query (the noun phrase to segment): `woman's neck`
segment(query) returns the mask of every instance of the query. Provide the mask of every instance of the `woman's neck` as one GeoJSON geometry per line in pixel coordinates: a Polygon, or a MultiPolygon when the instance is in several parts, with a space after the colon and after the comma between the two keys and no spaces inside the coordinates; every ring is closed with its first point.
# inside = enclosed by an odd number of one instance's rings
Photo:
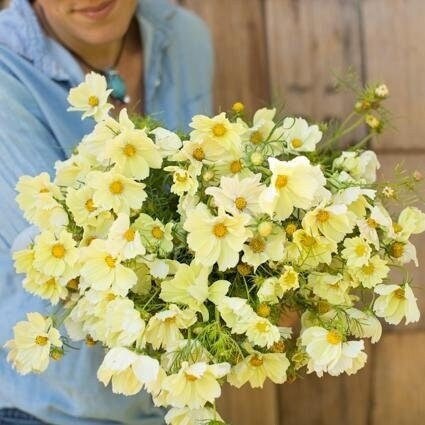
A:
{"type": "Polygon", "coordinates": [[[55,28],[47,19],[42,8],[38,2],[33,2],[33,8],[44,30],[49,36],[57,41],[77,56],[78,59],[86,65],[87,64],[92,68],[102,70],[110,68],[114,66],[121,51],[125,40],[125,36],[119,39],[106,43],[93,45],[94,44],[85,43],[60,30],[60,28],[55,28]]]}

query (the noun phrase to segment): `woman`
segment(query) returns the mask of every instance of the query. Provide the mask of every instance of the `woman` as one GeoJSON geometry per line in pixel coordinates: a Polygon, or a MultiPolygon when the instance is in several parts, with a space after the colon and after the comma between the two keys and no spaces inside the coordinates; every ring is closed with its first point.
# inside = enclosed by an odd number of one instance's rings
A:
{"type": "MultiPolygon", "coordinates": [[[[42,311],[44,303],[22,291],[21,276],[15,275],[10,258],[10,247],[17,236],[27,225],[16,207],[14,187],[19,177],[24,174],[35,175],[43,171],[52,172],[55,161],[65,159],[92,124],[82,121],[79,114],[66,112],[68,90],[82,81],[86,72],[95,70],[106,75],[113,92],[116,111],[126,105],[131,110],[153,115],[171,129],[184,128],[194,113],[209,113],[212,66],[210,37],[203,24],[194,16],[165,0],[13,0],[9,8],[0,13],[0,156],[2,163],[0,171],[0,309],[2,320],[0,331],[0,347],[11,337],[12,326],[24,317],[25,311],[42,311]]],[[[162,411],[152,406],[150,399],[144,393],[129,398],[114,395],[97,381],[95,376],[102,354],[101,347],[82,347],[65,355],[63,360],[50,366],[43,375],[18,376],[6,362],[6,353],[3,348],[0,354],[0,424],[32,424],[47,423],[60,425],[116,423],[154,425],[163,423],[162,411]]]]}

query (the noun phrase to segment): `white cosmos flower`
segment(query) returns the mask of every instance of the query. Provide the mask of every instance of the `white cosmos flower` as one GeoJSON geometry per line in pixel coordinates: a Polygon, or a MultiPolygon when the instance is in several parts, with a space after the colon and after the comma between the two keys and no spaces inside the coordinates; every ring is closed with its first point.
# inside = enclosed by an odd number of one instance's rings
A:
{"type": "Polygon", "coordinates": [[[140,255],[144,255],[146,252],[145,248],[142,244],[140,234],[134,227],[130,225],[130,217],[126,214],[120,213],[115,221],[109,229],[108,242],[117,250],[121,253],[123,259],[130,259],[140,255]]]}
{"type": "Polygon", "coordinates": [[[189,265],[181,263],[173,279],[162,281],[161,286],[160,298],[166,302],[186,305],[193,310],[201,312],[205,321],[208,319],[208,311],[203,303],[209,299],[217,304],[225,295],[230,285],[228,281],[223,280],[217,281],[210,286],[207,280],[212,269],[193,262],[189,265]]]}
{"type": "Polygon", "coordinates": [[[157,127],[149,132],[155,136],[155,145],[158,147],[163,158],[167,158],[177,153],[182,146],[182,142],[180,138],[177,134],[166,129],[161,127],[157,127]]]}
{"type": "Polygon", "coordinates": [[[361,236],[370,243],[378,250],[380,247],[380,243],[378,234],[377,230],[380,228],[386,231],[391,230],[392,226],[392,220],[389,214],[385,208],[381,204],[377,204],[370,208],[370,214],[368,218],[363,218],[358,220],[357,223],[361,236]]]}
{"type": "Polygon", "coordinates": [[[344,342],[342,333],[336,329],[328,330],[318,326],[313,326],[304,330],[301,335],[301,343],[304,347],[309,358],[307,369],[308,373],[315,372],[320,378],[325,371],[333,375],[337,375],[345,371],[348,373],[354,373],[365,364],[365,358],[361,351],[364,348],[363,341],[350,341],[344,342]]]}
{"type": "Polygon", "coordinates": [[[360,237],[355,237],[351,238],[346,238],[343,244],[345,248],[341,252],[342,256],[347,262],[347,267],[360,267],[364,265],[368,264],[371,254],[371,248],[367,242],[367,241],[360,237]]]}
{"type": "Polygon", "coordinates": [[[247,329],[252,319],[257,317],[254,311],[245,298],[233,297],[229,297],[225,296],[217,304],[217,308],[222,318],[226,323],[226,324],[232,331],[232,333],[239,334],[245,334],[247,329]]]}
{"type": "Polygon", "coordinates": [[[250,177],[240,178],[237,174],[232,177],[228,177],[222,176],[219,187],[208,187],[205,191],[206,194],[213,196],[216,206],[222,208],[226,211],[234,215],[241,213],[245,213],[254,216],[261,213],[260,196],[265,187],[261,182],[262,174],[256,174],[250,177]]]}
{"type": "Polygon", "coordinates": [[[371,288],[383,282],[384,279],[388,276],[390,269],[387,265],[386,261],[379,257],[379,255],[373,255],[367,263],[359,267],[349,268],[349,272],[352,277],[356,282],[366,288],[371,288]]]}
{"type": "Polygon", "coordinates": [[[283,122],[283,138],[286,142],[288,150],[298,152],[311,152],[315,150],[317,143],[322,139],[322,133],[317,125],[313,125],[309,126],[308,122],[302,118],[297,118],[287,117],[283,122]]]}
{"type": "Polygon", "coordinates": [[[417,300],[413,293],[413,292],[408,283],[406,283],[402,286],[394,285],[379,285],[375,286],[374,291],[379,295],[374,304],[373,308],[376,315],[383,318],[390,324],[396,325],[400,323],[403,318],[405,318],[405,324],[419,321],[420,316],[420,312],[417,305],[417,300]]]}
{"type": "Polygon", "coordinates": [[[243,244],[252,233],[246,226],[251,218],[245,214],[239,214],[233,217],[219,209],[217,216],[212,215],[208,208],[205,204],[200,203],[188,216],[183,226],[188,233],[187,241],[189,248],[195,252],[195,262],[199,263],[205,266],[211,266],[217,263],[221,272],[236,265],[239,260],[239,252],[242,250],[243,244]]]}
{"type": "Polygon", "coordinates": [[[91,161],[106,165],[110,162],[110,158],[108,156],[108,151],[107,147],[114,141],[114,138],[122,132],[131,130],[135,128],[134,123],[129,118],[126,108],[123,108],[119,114],[119,120],[117,121],[113,118],[109,116],[102,121],[96,124],[93,131],[84,137],[82,141],[78,146],[78,151],[85,156],[89,157],[91,161]]]}
{"type": "Polygon", "coordinates": [[[74,267],[75,267],[79,257],[79,251],[76,247],[76,242],[73,238],[72,234],[63,229],[58,235],[49,231],[45,231],[36,236],[34,248],[34,267],[39,271],[49,276],[60,276],[74,267]]]}
{"type": "Polygon", "coordinates": [[[306,231],[314,234],[318,234],[320,233],[329,239],[333,240],[337,243],[344,239],[345,235],[351,233],[355,224],[354,221],[355,217],[354,214],[348,211],[346,205],[332,205],[328,206],[320,206],[311,211],[307,212],[302,221],[302,226],[306,231]]]}
{"type": "Polygon", "coordinates": [[[104,312],[104,316],[100,316],[98,321],[91,333],[94,338],[101,341],[106,345],[110,347],[119,346],[131,346],[135,341],[141,337],[145,328],[145,323],[142,319],[139,312],[134,307],[134,303],[130,299],[118,297],[107,303],[104,312]]]}
{"type": "Polygon", "coordinates": [[[56,185],[61,186],[65,186],[69,187],[80,186],[82,181],[83,183],[87,175],[91,170],[92,166],[92,162],[90,160],[87,156],[80,154],[76,154],[78,155],[73,155],[68,159],[64,161],[56,161],[55,165],[56,175],[54,181],[56,185]]]}
{"type": "Polygon", "coordinates": [[[181,408],[186,406],[193,409],[204,407],[207,402],[213,403],[215,399],[221,395],[221,388],[217,380],[230,372],[230,365],[227,363],[222,363],[210,365],[204,362],[200,362],[189,365],[187,362],[183,362],[180,371],[176,374],[171,375],[165,378],[163,384],[164,389],[169,392],[168,402],[171,406],[181,408]]]}
{"type": "Polygon", "coordinates": [[[346,310],[346,311],[350,318],[352,323],[350,323],[350,331],[355,337],[360,338],[370,338],[372,343],[376,343],[380,340],[382,333],[382,326],[378,319],[370,312],[364,312],[355,308],[351,308],[346,310]]]}
{"type": "Polygon", "coordinates": [[[62,343],[58,330],[53,327],[51,318],[46,318],[38,313],[27,313],[27,321],[20,321],[13,327],[14,339],[7,341],[4,347],[10,350],[8,354],[7,359],[20,374],[25,375],[31,372],[40,373],[47,369],[49,362],[50,351],[52,347],[62,348],[62,343]]]}
{"type": "Polygon", "coordinates": [[[139,209],[142,205],[147,196],[144,190],[146,184],[137,182],[132,179],[128,178],[123,175],[112,170],[104,173],[97,171],[92,171],[87,177],[87,182],[89,187],[94,189],[93,201],[95,205],[105,210],[113,209],[115,213],[124,213],[129,214],[130,209],[139,209]]]}
{"type": "Polygon", "coordinates": [[[213,408],[209,407],[204,407],[196,409],[186,407],[182,408],[171,408],[164,417],[166,424],[171,425],[192,425],[207,424],[211,421],[215,421],[218,423],[223,423],[223,421],[219,414],[213,408]]]}
{"type": "Polygon", "coordinates": [[[67,109],[70,111],[83,111],[82,119],[92,116],[96,121],[101,121],[108,113],[108,112],[113,106],[107,102],[109,94],[113,91],[111,89],[107,89],[107,83],[104,76],[93,72],[86,75],[85,81],[78,86],[70,90],[67,100],[72,105],[67,109]]]}
{"type": "Polygon", "coordinates": [[[150,168],[156,169],[161,168],[162,162],[162,156],[158,147],[148,136],[145,130],[135,129],[130,130],[126,130],[122,132],[114,138],[113,142],[107,145],[107,155],[115,165],[115,171],[128,177],[140,180],[144,179],[149,176],[150,168]]]}
{"type": "Polygon", "coordinates": [[[351,177],[358,181],[368,183],[374,183],[376,180],[376,173],[380,166],[375,152],[371,151],[364,151],[359,156],[358,152],[350,151],[343,151],[341,156],[335,159],[332,167],[343,170],[349,173],[351,177]]]}
{"type": "Polygon", "coordinates": [[[66,199],[66,203],[71,213],[76,224],[80,226],[96,225],[96,218],[102,211],[93,202],[94,189],[87,186],[76,189],[72,188],[68,188],[66,199]]]}
{"type": "Polygon", "coordinates": [[[284,247],[286,239],[286,233],[278,226],[273,226],[272,233],[266,237],[262,237],[260,234],[255,235],[244,244],[243,249],[244,254],[241,261],[253,266],[255,271],[259,265],[267,261],[282,261],[284,254],[284,247]]]}
{"type": "Polygon", "coordinates": [[[136,284],[137,280],[137,276],[133,270],[121,264],[123,260],[121,256],[117,254],[116,249],[110,246],[107,241],[101,240],[94,240],[89,246],[81,249],[81,258],[83,264],[81,268],[81,275],[88,285],[97,290],[111,290],[114,294],[125,296],[130,288],[136,284]]]}
{"type": "Polygon", "coordinates": [[[16,186],[16,190],[18,193],[16,200],[26,219],[31,222],[37,219],[37,217],[40,213],[40,210],[47,210],[56,207],[57,203],[55,199],[62,199],[63,197],[58,186],[51,182],[49,174],[44,172],[34,177],[26,176],[20,177],[16,186]]]}
{"type": "Polygon", "coordinates": [[[123,347],[116,347],[109,350],[97,372],[98,379],[106,386],[112,381],[112,391],[117,394],[132,395],[136,394],[141,390],[143,386],[155,380],[159,373],[160,367],[158,361],[146,355],[139,355],[123,347]]]}
{"type": "Polygon", "coordinates": [[[188,125],[194,129],[191,133],[191,140],[202,143],[202,145],[209,145],[209,149],[215,153],[211,159],[217,160],[224,155],[241,151],[241,139],[240,137],[244,130],[240,124],[232,123],[226,118],[226,114],[223,112],[212,118],[202,115],[196,115],[192,118],[192,122],[188,125]]]}
{"type": "Polygon", "coordinates": [[[268,319],[261,317],[255,314],[249,317],[247,326],[246,335],[248,339],[251,343],[260,347],[265,347],[270,348],[274,344],[280,340],[280,333],[278,327],[273,325],[268,319]]]}
{"type": "Polygon", "coordinates": [[[179,329],[186,329],[196,322],[196,313],[190,309],[181,310],[177,305],[171,304],[168,308],[157,313],[149,319],[145,332],[144,337],[148,343],[150,343],[155,350],[162,347],[166,349],[173,345],[175,345],[177,341],[185,339],[179,329]]]}
{"type": "Polygon", "coordinates": [[[260,200],[265,212],[271,216],[279,220],[283,220],[289,217],[292,213],[294,208],[310,209],[317,200],[317,195],[324,187],[326,180],[319,166],[312,166],[307,158],[303,156],[299,156],[289,161],[281,161],[275,158],[269,158],[269,167],[272,172],[271,183],[269,187],[262,193],[260,200]]]}
{"type": "Polygon", "coordinates": [[[398,241],[407,241],[412,234],[417,234],[421,233],[425,231],[425,214],[416,207],[405,207],[398,217],[398,222],[393,224],[392,232],[390,232],[390,237],[398,241]]]}
{"type": "Polygon", "coordinates": [[[344,342],[342,345],[341,355],[337,362],[335,362],[327,367],[327,372],[332,376],[337,376],[345,372],[349,375],[357,373],[357,371],[364,367],[367,359],[367,355],[364,351],[364,340],[358,341],[352,341],[344,342]]]}
{"type": "Polygon", "coordinates": [[[351,305],[350,297],[348,293],[349,283],[341,274],[334,275],[327,273],[314,272],[309,274],[308,279],[309,286],[311,287],[314,294],[328,301],[332,304],[336,304],[351,305]]]}
{"type": "Polygon", "coordinates": [[[265,381],[268,377],[273,383],[280,384],[286,382],[286,372],[290,364],[285,354],[281,353],[253,353],[234,366],[227,377],[227,381],[232,385],[239,388],[248,382],[252,388],[262,388],[265,381]]]}
{"type": "Polygon", "coordinates": [[[60,300],[64,300],[68,295],[68,291],[66,287],[66,282],[59,278],[46,275],[33,271],[28,273],[23,281],[23,287],[30,293],[38,296],[44,299],[48,299],[52,305],[56,305],[60,300]]]}
{"type": "Polygon", "coordinates": [[[190,167],[186,169],[176,166],[169,166],[164,168],[164,170],[173,173],[173,184],[171,187],[171,192],[181,196],[186,193],[190,195],[195,195],[197,191],[199,184],[197,178],[196,171],[194,167],[190,167]]]}

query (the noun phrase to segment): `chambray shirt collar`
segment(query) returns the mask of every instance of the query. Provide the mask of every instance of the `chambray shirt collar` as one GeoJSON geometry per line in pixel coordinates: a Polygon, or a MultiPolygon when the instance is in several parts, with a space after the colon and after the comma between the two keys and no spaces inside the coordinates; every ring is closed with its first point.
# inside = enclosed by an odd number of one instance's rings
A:
{"type": "MultiPolygon", "coordinates": [[[[69,82],[71,86],[78,84],[83,78],[83,73],[77,62],[69,52],[58,43],[45,35],[35,14],[28,0],[13,0],[10,7],[12,12],[21,24],[14,28],[16,36],[8,40],[9,46],[18,54],[33,63],[36,68],[53,80],[69,82]]],[[[160,85],[161,66],[162,60],[156,53],[153,57],[152,52],[163,52],[170,42],[169,20],[176,14],[176,7],[165,0],[140,0],[136,14],[141,30],[144,51],[145,73],[148,77],[146,82],[146,93],[148,100],[152,98],[156,86],[160,85]]]]}

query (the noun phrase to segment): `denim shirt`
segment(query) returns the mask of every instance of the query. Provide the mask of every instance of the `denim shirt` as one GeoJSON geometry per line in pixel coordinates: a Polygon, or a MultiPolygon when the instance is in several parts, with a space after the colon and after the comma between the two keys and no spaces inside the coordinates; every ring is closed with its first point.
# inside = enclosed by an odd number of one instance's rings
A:
{"type": "MultiPolygon", "coordinates": [[[[92,129],[93,123],[88,120],[82,121],[79,113],[66,112],[68,90],[82,81],[84,77],[80,68],[70,53],[43,33],[28,0],[13,0],[10,7],[0,13],[0,277],[0,347],[12,336],[12,327],[18,320],[25,320],[25,312],[38,311],[47,315],[50,311],[46,302],[25,292],[22,287],[22,276],[15,274],[10,256],[10,248],[17,235],[28,226],[15,202],[15,185],[21,175],[35,175],[43,171],[52,172],[55,161],[65,159],[84,135],[92,129]]],[[[145,71],[144,75],[145,111],[159,119],[170,129],[185,129],[191,117],[197,113],[211,113],[212,48],[209,34],[205,26],[197,17],[165,0],[140,0],[137,14],[143,42],[145,71]]],[[[19,376],[6,361],[6,349],[0,348],[0,407],[16,407],[33,415],[48,423],[59,425],[118,423],[152,425],[163,424],[163,411],[154,407],[149,396],[145,392],[129,397],[112,394],[111,389],[98,382],[95,376],[104,353],[101,347],[88,348],[83,343],[78,350],[70,350],[61,361],[51,363],[47,371],[39,375],[19,376]]]]}

